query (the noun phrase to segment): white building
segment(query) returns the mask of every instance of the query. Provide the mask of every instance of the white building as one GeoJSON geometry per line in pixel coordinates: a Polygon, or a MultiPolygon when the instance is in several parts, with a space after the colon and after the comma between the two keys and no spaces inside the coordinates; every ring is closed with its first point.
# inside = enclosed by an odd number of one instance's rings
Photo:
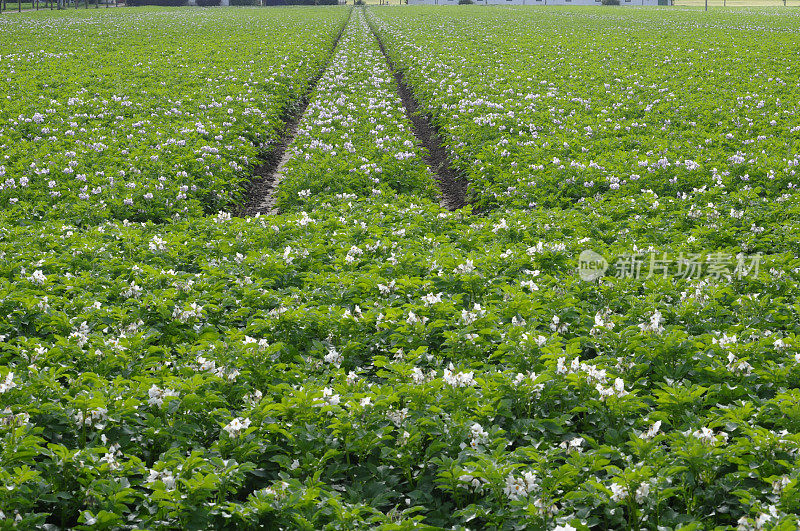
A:
{"type": "MultiPolygon", "coordinates": [[[[578,6],[589,5],[601,5],[601,0],[473,0],[475,4],[482,5],[572,5],[578,6]]],[[[620,0],[620,5],[627,6],[647,6],[668,5],[670,0],[620,0]]],[[[407,0],[409,5],[457,5],[459,0],[407,0]]]]}

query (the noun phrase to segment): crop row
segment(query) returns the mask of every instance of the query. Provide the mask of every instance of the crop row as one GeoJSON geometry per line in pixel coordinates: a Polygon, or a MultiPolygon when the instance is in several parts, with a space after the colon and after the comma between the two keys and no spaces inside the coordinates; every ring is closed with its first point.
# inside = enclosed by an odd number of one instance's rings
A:
{"type": "Polygon", "coordinates": [[[582,198],[631,195],[645,188],[670,197],[704,187],[731,190],[755,186],[770,198],[794,191],[798,183],[796,145],[800,139],[797,54],[784,51],[797,37],[796,17],[752,14],[752,24],[742,27],[740,15],[705,16],[690,12],[632,12],[610,16],[579,10],[553,12],[525,9],[452,11],[416,6],[408,10],[373,10],[373,20],[395,61],[404,71],[422,104],[445,134],[452,158],[471,183],[471,199],[483,208],[501,205],[525,208],[569,205],[582,198]]]}
{"type": "Polygon", "coordinates": [[[0,206],[28,219],[43,217],[93,221],[114,217],[121,219],[163,219],[174,215],[187,216],[213,212],[241,198],[243,185],[257,159],[278,137],[283,128],[283,118],[293,103],[309,90],[309,85],[329,56],[335,38],[346,17],[346,10],[292,8],[284,10],[239,10],[227,12],[165,11],[46,14],[0,20],[0,92],[6,95],[0,103],[0,206]]]}
{"type": "Polygon", "coordinates": [[[437,193],[435,183],[421,156],[421,149],[405,116],[393,77],[361,10],[356,10],[341,39],[331,63],[321,78],[299,127],[298,133],[289,149],[290,158],[280,184],[279,209],[290,209],[308,202],[321,202],[331,195],[348,194],[361,196],[407,193],[433,199],[437,193]]]}

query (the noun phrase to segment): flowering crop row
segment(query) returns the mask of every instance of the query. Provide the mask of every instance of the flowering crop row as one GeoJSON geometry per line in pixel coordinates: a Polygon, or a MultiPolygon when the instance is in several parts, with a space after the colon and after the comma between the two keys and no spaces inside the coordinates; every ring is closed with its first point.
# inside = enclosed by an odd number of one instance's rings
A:
{"type": "Polygon", "coordinates": [[[451,11],[417,6],[408,10],[373,10],[375,22],[396,63],[404,70],[422,104],[442,129],[455,162],[469,178],[473,201],[483,207],[506,205],[525,208],[571,205],[576,199],[637,194],[642,187],[670,197],[703,186],[729,191],[752,185],[773,198],[798,186],[800,89],[797,54],[785,52],[798,37],[797,15],[776,18],[773,13],[748,13],[746,26],[742,24],[743,15],[700,15],[690,11],[606,13],[582,10],[547,11],[524,9],[451,11]]]}
{"type": "Polygon", "coordinates": [[[291,8],[283,10],[91,12],[3,18],[0,22],[0,115],[0,206],[25,218],[48,217],[93,221],[112,217],[131,219],[163,219],[175,214],[186,216],[216,211],[241,197],[242,187],[258,157],[280,134],[286,109],[307,92],[309,84],[328,57],[335,38],[347,14],[345,10],[291,8]]]}
{"type": "Polygon", "coordinates": [[[318,84],[310,104],[300,123],[298,133],[289,149],[291,157],[284,171],[284,177],[280,184],[279,208],[288,209],[309,202],[324,200],[327,196],[339,194],[374,195],[406,193],[432,198],[436,195],[436,184],[421,157],[420,148],[406,119],[393,77],[361,10],[357,10],[341,39],[331,63],[318,84]]]}

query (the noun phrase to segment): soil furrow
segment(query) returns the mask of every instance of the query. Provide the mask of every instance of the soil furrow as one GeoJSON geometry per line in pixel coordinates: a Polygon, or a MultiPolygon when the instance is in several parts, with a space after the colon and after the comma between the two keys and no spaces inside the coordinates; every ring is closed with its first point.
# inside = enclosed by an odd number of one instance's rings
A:
{"type": "Polygon", "coordinates": [[[442,194],[440,204],[450,210],[456,210],[465,206],[468,183],[467,179],[456,170],[444,146],[443,138],[439,130],[432,122],[430,116],[420,110],[420,105],[411,87],[406,81],[404,73],[397,68],[388,53],[372,21],[368,19],[371,29],[395,79],[400,97],[407,116],[412,125],[412,131],[426,151],[423,158],[435,176],[442,194]]]}
{"type": "Polygon", "coordinates": [[[306,93],[288,109],[283,134],[270,150],[263,156],[262,163],[256,166],[253,171],[253,177],[248,188],[245,202],[241,209],[240,214],[244,216],[254,216],[258,214],[263,214],[273,215],[278,213],[276,208],[277,190],[282,179],[285,166],[291,157],[288,149],[297,134],[299,124],[309,105],[311,95],[330,64],[345,30],[352,18],[352,9],[346,21],[339,30],[327,59],[311,82],[306,93]]]}

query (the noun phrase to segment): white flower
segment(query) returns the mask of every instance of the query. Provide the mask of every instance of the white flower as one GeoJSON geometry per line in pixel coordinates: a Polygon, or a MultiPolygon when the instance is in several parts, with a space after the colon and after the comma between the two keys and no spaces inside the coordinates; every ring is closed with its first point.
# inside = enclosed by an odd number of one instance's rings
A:
{"type": "Polygon", "coordinates": [[[108,464],[111,470],[116,470],[120,468],[120,464],[117,462],[115,454],[111,451],[105,454],[99,461],[102,463],[108,464]]]}
{"type": "Polygon", "coordinates": [[[243,397],[243,400],[252,407],[259,403],[263,399],[263,394],[260,390],[256,390],[251,393],[249,393],[243,397]]]}
{"type": "Polygon", "coordinates": [[[176,306],[173,311],[173,318],[181,322],[187,322],[192,319],[202,317],[203,307],[194,302],[192,302],[187,309],[184,309],[179,306],[176,306]]]}
{"type": "Polygon", "coordinates": [[[151,251],[163,251],[168,247],[165,241],[161,239],[161,235],[157,234],[153,237],[153,241],[151,241],[149,246],[151,251]]]}
{"type": "Polygon", "coordinates": [[[563,441],[559,446],[564,449],[569,453],[572,452],[576,452],[581,453],[581,447],[584,441],[584,439],[580,437],[576,437],[568,441],[563,441]]]}
{"type": "Polygon", "coordinates": [[[301,214],[302,218],[298,221],[298,225],[301,226],[305,226],[309,224],[314,222],[314,220],[308,216],[308,215],[304,210],[301,214]]]}
{"type": "Polygon", "coordinates": [[[732,372],[739,374],[749,375],[752,370],[752,366],[748,362],[743,360],[739,360],[733,353],[729,353],[727,358],[729,363],[728,362],[727,368],[732,372]]]}
{"type": "Polygon", "coordinates": [[[398,410],[391,409],[387,413],[387,417],[398,427],[402,426],[401,425],[408,416],[409,411],[408,408],[402,408],[404,409],[398,410]]]}
{"type": "Polygon", "coordinates": [[[380,282],[377,286],[379,290],[382,295],[387,295],[392,291],[394,290],[396,281],[394,280],[393,280],[388,283],[388,285],[380,284],[380,282]]]}
{"type": "Polygon", "coordinates": [[[539,289],[538,285],[532,280],[524,280],[520,282],[522,288],[527,288],[531,291],[538,291],[539,289]]]}
{"type": "Polygon", "coordinates": [[[468,274],[474,271],[475,267],[473,261],[468,258],[465,263],[459,265],[454,269],[454,273],[461,274],[468,274]]]}
{"type": "Polygon", "coordinates": [[[444,370],[443,379],[447,384],[453,387],[463,387],[474,386],[476,382],[473,377],[473,372],[466,373],[462,372],[454,373],[454,368],[452,363],[444,370]]]}
{"type": "Polygon", "coordinates": [[[257,339],[247,336],[245,336],[244,344],[247,345],[253,344],[257,345],[259,351],[265,351],[269,346],[269,342],[265,339],[257,339]]]}
{"type": "Polygon", "coordinates": [[[179,393],[171,389],[161,389],[157,386],[154,383],[148,391],[149,396],[148,403],[151,405],[155,405],[159,407],[163,404],[165,398],[172,397],[178,397],[179,393]]]}
{"type": "Polygon", "coordinates": [[[786,487],[790,484],[792,480],[789,477],[783,476],[773,481],[772,484],[773,493],[779,495],[780,495],[786,487]]]}
{"type": "Polygon", "coordinates": [[[652,332],[660,335],[664,331],[664,327],[660,325],[663,321],[662,315],[659,310],[653,311],[653,313],[648,323],[642,323],[637,326],[644,332],[652,332]]]}
{"type": "Polygon", "coordinates": [[[37,270],[27,279],[38,285],[42,285],[48,280],[41,270],[37,270]]]}
{"type": "Polygon", "coordinates": [[[469,474],[462,474],[458,479],[460,483],[466,484],[466,487],[476,492],[482,492],[484,489],[484,481],[469,474]]]}
{"type": "Polygon", "coordinates": [[[231,437],[237,437],[250,426],[251,422],[250,419],[238,417],[233,419],[230,423],[223,428],[229,435],[231,437]]]}
{"type": "Polygon", "coordinates": [[[605,329],[609,330],[613,330],[615,327],[615,323],[610,320],[607,321],[605,320],[610,312],[602,312],[598,311],[595,316],[595,326],[591,329],[590,334],[594,336],[598,334],[605,329]]]}
{"type": "Polygon", "coordinates": [[[504,229],[508,229],[509,227],[506,220],[502,218],[499,223],[493,225],[493,227],[492,232],[496,233],[500,230],[504,229]]]}
{"type": "Polygon", "coordinates": [[[333,347],[328,347],[328,353],[325,355],[324,360],[327,363],[335,365],[338,369],[340,367],[343,360],[342,355],[333,347]]]}
{"type": "Polygon", "coordinates": [[[707,427],[703,427],[700,429],[695,431],[692,435],[696,438],[700,440],[705,444],[713,444],[716,440],[713,431],[707,427]]]}
{"type": "Polygon", "coordinates": [[[480,444],[485,444],[488,440],[488,434],[479,423],[474,423],[470,429],[470,445],[475,451],[480,444]]]}
{"type": "Polygon", "coordinates": [[[641,439],[649,440],[655,437],[656,434],[658,434],[660,427],[662,423],[661,421],[656,421],[648,430],[648,431],[640,435],[641,439]]]}
{"type": "Polygon", "coordinates": [[[9,372],[3,381],[0,381],[0,395],[11,389],[16,387],[16,383],[13,382],[14,372],[9,372]]]}
{"type": "Polygon", "coordinates": [[[165,486],[166,490],[173,490],[176,484],[176,480],[170,471],[162,471],[150,470],[146,483],[153,483],[157,481],[161,481],[165,486]]]}
{"type": "Polygon", "coordinates": [[[327,387],[323,389],[323,399],[330,405],[338,405],[340,402],[340,394],[333,394],[333,389],[327,387]]]}
{"type": "Polygon", "coordinates": [[[625,389],[624,381],[620,378],[616,378],[614,382],[614,389],[616,396],[621,397],[625,396],[629,394],[625,389]]]}
{"type": "Polygon", "coordinates": [[[620,378],[616,378],[612,387],[607,388],[602,385],[599,382],[595,387],[599,394],[602,399],[607,398],[611,396],[615,396],[620,398],[625,396],[629,393],[625,390],[624,385],[624,381],[620,378]]]}
{"type": "Polygon", "coordinates": [[[293,251],[292,247],[291,246],[287,246],[284,250],[283,257],[284,261],[288,264],[292,263],[294,259],[291,255],[293,251]]]}
{"type": "Polygon", "coordinates": [[[442,293],[435,294],[430,293],[422,297],[422,299],[426,306],[431,306],[438,303],[442,303],[442,293]]]}
{"type": "Polygon", "coordinates": [[[634,495],[636,502],[640,504],[644,502],[649,495],[650,491],[650,484],[646,482],[642,482],[636,490],[634,495]]]}
{"type": "Polygon", "coordinates": [[[105,426],[103,421],[107,420],[108,409],[102,407],[86,412],[89,414],[85,416],[83,411],[77,411],[73,416],[74,420],[79,427],[87,426],[92,427],[92,426],[101,431],[105,426]]]}
{"type": "Polygon", "coordinates": [[[623,500],[628,496],[628,492],[627,488],[623,486],[613,482],[610,486],[610,490],[612,491],[611,500],[615,502],[619,502],[623,500]]]}
{"type": "Polygon", "coordinates": [[[527,496],[537,488],[536,475],[530,472],[525,472],[522,477],[516,477],[510,474],[505,478],[506,485],[503,491],[511,500],[516,500],[527,496]]]}
{"type": "Polygon", "coordinates": [[[566,332],[568,328],[568,323],[561,323],[559,316],[553,316],[552,321],[550,325],[551,330],[560,334],[566,332]]]}
{"type": "Polygon", "coordinates": [[[721,338],[712,338],[712,343],[717,344],[721,347],[727,347],[731,345],[736,345],[738,341],[737,335],[733,335],[729,336],[725,333],[723,333],[721,338]]]}
{"type": "Polygon", "coordinates": [[[478,316],[476,313],[470,312],[467,309],[462,310],[461,319],[462,323],[466,326],[473,324],[477,320],[478,316]]]}
{"type": "Polygon", "coordinates": [[[142,292],[142,288],[135,283],[136,282],[131,280],[130,287],[122,292],[122,296],[126,298],[137,298],[142,292]]]}

